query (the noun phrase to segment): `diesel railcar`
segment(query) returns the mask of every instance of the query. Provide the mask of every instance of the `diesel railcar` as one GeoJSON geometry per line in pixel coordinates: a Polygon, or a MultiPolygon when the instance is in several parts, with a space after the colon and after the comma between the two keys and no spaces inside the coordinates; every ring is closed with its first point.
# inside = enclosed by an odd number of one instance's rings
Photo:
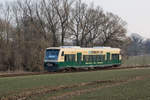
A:
{"type": "Polygon", "coordinates": [[[99,67],[104,67],[117,66],[121,65],[121,56],[120,52],[121,50],[119,48],[103,47],[84,48],[76,46],[64,46],[60,47],[51,47],[46,49],[44,62],[44,66],[45,70],[50,71],[56,71],[61,69],[70,68],[89,68],[94,67],[92,68],[99,67]]]}

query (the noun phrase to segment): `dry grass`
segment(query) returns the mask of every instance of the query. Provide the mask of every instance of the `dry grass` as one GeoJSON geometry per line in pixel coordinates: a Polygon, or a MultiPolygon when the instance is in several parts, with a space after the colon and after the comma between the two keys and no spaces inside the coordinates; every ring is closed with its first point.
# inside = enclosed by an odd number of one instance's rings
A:
{"type": "Polygon", "coordinates": [[[131,56],[123,60],[123,65],[121,66],[145,66],[150,65],[150,55],[143,55],[139,56],[131,56]]]}
{"type": "Polygon", "coordinates": [[[73,96],[85,94],[84,93],[92,92],[100,89],[118,84],[123,84],[131,82],[137,80],[142,80],[145,78],[150,77],[150,69],[125,69],[127,70],[99,71],[94,72],[76,73],[71,73],[55,75],[42,75],[34,76],[10,78],[2,78],[0,79],[1,89],[7,93],[1,93],[1,100],[40,100],[47,95],[47,97],[43,100],[60,99],[69,98],[73,96]],[[19,91],[16,91],[17,87],[19,91]]]}

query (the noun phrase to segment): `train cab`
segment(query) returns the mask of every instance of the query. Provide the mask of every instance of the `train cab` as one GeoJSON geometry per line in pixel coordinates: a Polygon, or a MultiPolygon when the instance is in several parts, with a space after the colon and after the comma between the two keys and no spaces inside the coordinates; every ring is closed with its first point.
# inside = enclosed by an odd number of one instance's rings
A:
{"type": "Polygon", "coordinates": [[[60,49],[58,48],[47,48],[45,52],[45,56],[44,63],[45,70],[53,71],[57,70],[58,66],[58,58],[60,51],[60,49]]]}

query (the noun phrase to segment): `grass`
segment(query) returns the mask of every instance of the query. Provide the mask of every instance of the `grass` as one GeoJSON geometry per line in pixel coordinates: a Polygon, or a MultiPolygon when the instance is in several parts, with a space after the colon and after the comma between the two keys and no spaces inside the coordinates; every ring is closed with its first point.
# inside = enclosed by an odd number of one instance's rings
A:
{"type": "Polygon", "coordinates": [[[144,56],[131,56],[127,59],[124,59],[123,62],[123,66],[141,66],[150,65],[150,55],[144,55],[146,56],[142,55],[144,56]]]}
{"type": "Polygon", "coordinates": [[[122,84],[118,86],[115,86],[107,88],[103,88],[99,90],[89,93],[86,93],[80,96],[73,97],[68,99],[69,100],[150,100],[150,79],[148,78],[145,79],[141,81],[138,80],[136,81],[125,84],[122,84]]]}
{"type": "MultiPolygon", "coordinates": [[[[141,76],[150,75],[150,69],[131,69],[129,70],[115,70],[99,71],[91,72],[73,73],[62,74],[44,75],[38,75],[19,77],[4,78],[0,78],[0,98],[4,96],[6,97],[14,95],[18,95],[20,93],[27,94],[31,91],[34,93],[41,89],[46,89],[57,88],[61,86],[71,86],[73,85],[85,83],[92,82],[100,80],[116,80],[114,81],[121,80],[126,80],[130,78],[135,78],[133,77],[141,76]]],[[[47,100],[52,96],[57,96],[66,93],[70,92],[83,90],[87,89],[91,89],[100,86],[104,86],[108,84],[109,83],[103,83],[101,84],[96,84],[80,86],[76,86],[71,88],[64,88],[57,91],[49,92],[51,91],[46,91],[40,94],[31,96],[32,97],[27,99],[31,100],[47,100]]],[[[92,95],[97,95],[93,92],[94,94],[92,95]]],[[[85,96],[83,95],[83,98],[87,96],[85,96]]],[[[82,96],[80,97],[82,98],[82,96]]],[[[74,99],[73,97],[72,99],[74,99]]],[[[77,98],[76,100],[78,100],[77,98]]],[[[93,98],[92,100],[94,100],[93,98]]],[[[111,95],[111,92],[110,93],[111,95]]]]}

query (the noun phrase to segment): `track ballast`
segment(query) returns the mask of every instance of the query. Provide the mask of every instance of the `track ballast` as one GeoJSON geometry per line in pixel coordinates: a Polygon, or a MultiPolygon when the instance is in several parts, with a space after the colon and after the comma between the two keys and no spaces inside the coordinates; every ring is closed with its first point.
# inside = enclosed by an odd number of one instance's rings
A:
{"type": "Polygon", "coordinates": [[[23,73],[25,72],[21,73],[8,73],[10,74],[6,73],[4,74],[0,74],[0,78],[11,77],[24,76],[37,75],[52,74],[56,74],[69,73],[84,72],[96,71],[105,70],[114,70],[123,69],[127,69],[142,68],[150,68],[150,65],[146,66],[137,66],[123,67],[101,67],[103,68],[98,67],[94,69],[83,69],[69,70],[70,69],[63,70],[56,72],[35,72],[23,73]]]}

